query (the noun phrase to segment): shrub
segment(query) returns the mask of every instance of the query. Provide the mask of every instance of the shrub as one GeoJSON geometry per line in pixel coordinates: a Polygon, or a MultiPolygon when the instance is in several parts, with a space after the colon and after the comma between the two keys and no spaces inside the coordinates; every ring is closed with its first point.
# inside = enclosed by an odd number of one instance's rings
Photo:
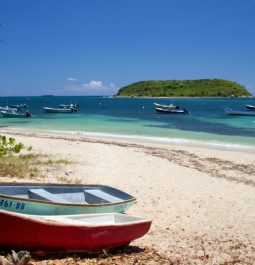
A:
{"type": "Polygon", "coordinates": [[[19,153],[22,148],[24,148],[24,145],[21,143],[19,143],[17,144],[15,139],[11,137],[9,138],[8,138],[5,136],[0,135],[0,157],[11,153],[19,153]]]}

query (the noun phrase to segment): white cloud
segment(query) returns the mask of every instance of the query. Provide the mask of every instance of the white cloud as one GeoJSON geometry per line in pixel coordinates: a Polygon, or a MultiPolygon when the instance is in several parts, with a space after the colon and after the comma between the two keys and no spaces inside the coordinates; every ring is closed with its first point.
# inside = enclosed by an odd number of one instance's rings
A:
{"type": "Polygon", "coordinates": [[[78,79],[76,78],[71,77],[67,78],[67,81],[78,81],[78,79]]]}
{"type": "Polygon", "coordinates": [[[88,82],[83,84],[81,83],[71,83],[65,86],[64,89],[65,91],[70,92],[75,94],[94,95],[112,95],[116,93],[117,88],[114,83],[104,84],[103,81],[97,80],[92,80],[88,82]]]}
{"type": "Polygon", "coordinates": [[[88,83],[86,83],[81,86],[96,90],[103,88],[103,84],[102,81],[92,80],[88,83]]]}

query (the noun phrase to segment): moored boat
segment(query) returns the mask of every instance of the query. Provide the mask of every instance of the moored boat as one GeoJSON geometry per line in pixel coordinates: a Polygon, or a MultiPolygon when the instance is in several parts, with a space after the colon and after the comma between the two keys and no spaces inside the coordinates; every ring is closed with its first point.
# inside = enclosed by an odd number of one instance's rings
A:
{"type": "Polygon", "coordinates": [[[114,213],[102,214],[51,216],[38,216],[16,213],[0,210],[0,230],[1,234],[0,241],[0,249],[25,249],[31,251],[63,251],[67,252],[92,251],[110,248],[125,245],[138,238],[143,236],[149,231],[151,223],[149,219],[114,213]]]}
{"type": "Polygon", "coordinates": [[[247,110],[238,110],[227,108],[224,109],[224,110],[226,114],[231,115],[236,115],[251,116],[255,116],[255,111],[247,110]]]}
{"type": "Polygon", "coordinates": [[[43,107],[43,110],[48,113],[72,113],[76,111],[74,108],[57,108],[43,107]]]}
{"type": "Polygon", "coordinates": [[[27,110],[25,113],[17,112],[17,111],[13,109],[9,109],[5,111],[1,111],[2,116],[5,118],[30,118],[32,117],[31,112],[30,114],[27,110]]]}
{"type": "Polygon", "coordinates": [[[255,110],[255,106],[251,105],[245,105],[247,109],[251,110],[255,110]]]}
{"type": "Polygon", "coordinates": [[[17,108],[9,107],[10,106],[6,106],[4,107],[0,107],[0,111],[7,111],[12,110],[13,111],[17,111],[17,108]]]}
{"type": "Polygon", "coordinates": [[[0,111],[8,111],[10,109],[7,105],[6,107],[0,107],[0,111]]]}
{"type": "Polygon", "coordinates": [[[172,104],[168,105],[161,104],[157,103],[153,103],[154,107],[160,108],[173,109],[178,109],[181,107],[172,104]]]}
{"type": "Polygon", "coordinates": [[[159,108],[155,108],[155,109],[158,113],[169,114],[188,114],[189,112],[185,109],[171,109],[159,108]]]}
{"type": "Polygon", "coordinates": [[[130,206],[134,204],[136,200],[133,196],[112,187],[101,185],[88,185],[54,184],[24,183],[0,183],[0,209],[28,214],[39,215],[54,215],[77,214],[88,214],[114,212],[125,212],[130,206]]]}

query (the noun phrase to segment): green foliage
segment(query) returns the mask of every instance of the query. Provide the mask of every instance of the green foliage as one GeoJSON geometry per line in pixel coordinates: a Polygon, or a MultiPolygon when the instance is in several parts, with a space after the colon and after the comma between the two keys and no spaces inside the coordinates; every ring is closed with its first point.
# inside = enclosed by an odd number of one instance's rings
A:
{"type": "Polygon", "coordinates": [[[60,166],[70,164],[73,162],[67,160],[61,159],[52,159],[49,155],[41,154],[27,153],[29,154],[25,154],[13,155],[11,154],[7,156],[2,156],[0,160],[0,176],[7,176],[11,177],[20,178],[39,179],[44,177],[44,172],[50,172],[57,171],[59,167],[56,167],[56,164],[60,166]]]}
{"type": "Polygon", "coordinates": [[[233,96],[237,97],[244,96],[251,96],[251,94],[241,85],[236,82],[220,79],[202,79],[198,80],[160,80],[142,81],[131,84],[127,86],[123,87],[118,91],[117,96],[131,96],[166,97],[180,97],[184,96],[189,97],[228,97],[233,96]]]}
{"type": "Polygon", "coordinates": [[[15,139],[11,137],[7,139],[7,137],[5,136],[0,135],[0,157],[11,153],[19,153],[21,149],[25,148],[23,147],[25,146],[21,143],[16,144],[16,140],[15,139]]]}
{"type": "MultiPolygon", "coordinates": [[[[16,141],[13,137],[8,138],[5,136],[0,135],[0,176],[6,176],[20,178],[38,178],[43,177],[41,171],[50,171],[57,170],[57,165],[61,166],[71,164],[72,162],[68,160],[64,159],[54,159],[44,154],[34,154],[32,153],[15,155],[18,153],[25,147],[22,143],[16,143],[16,141]]],[[[32,149],[32,145],[26,149],[30,152],[32,149]]]]}

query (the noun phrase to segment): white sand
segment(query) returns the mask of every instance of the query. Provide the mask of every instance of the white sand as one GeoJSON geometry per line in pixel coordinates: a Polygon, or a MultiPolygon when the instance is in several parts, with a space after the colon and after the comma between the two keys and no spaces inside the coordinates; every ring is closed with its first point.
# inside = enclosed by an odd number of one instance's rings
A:
{"type": "MultiPolygon", "coordinates": [[[[171,257],[182,264],[195,263],[219,264],[223,262],[239,261],[239,264],[255,264],[255,149],[247,153],[243,151],[220,150],[214,149],[176,145],[148,143],[142,143],[135,140],[119,140],[96,138],[87,138],[76,135],[62,135],[46,133],[13,130],[7,129],[0,129],[0,134],[12,136],[27,146],[33,146],[32,152],[50,154],[57,158],[67,159],[76,162],[60,168],[57,172],[45,172],[46,177],[38,181],[54,182],[62,180],[77,181],[86,184],[98,183],[113,186],[133,195],[137,198],[138,203],[130,209],[128,213],[151,218],[153,222],[151,230],[147,235],[132,244],[139,246],[151,246],[171,257]]],[[[2,176],[1,181],[8,180],[2,176]]]]}

